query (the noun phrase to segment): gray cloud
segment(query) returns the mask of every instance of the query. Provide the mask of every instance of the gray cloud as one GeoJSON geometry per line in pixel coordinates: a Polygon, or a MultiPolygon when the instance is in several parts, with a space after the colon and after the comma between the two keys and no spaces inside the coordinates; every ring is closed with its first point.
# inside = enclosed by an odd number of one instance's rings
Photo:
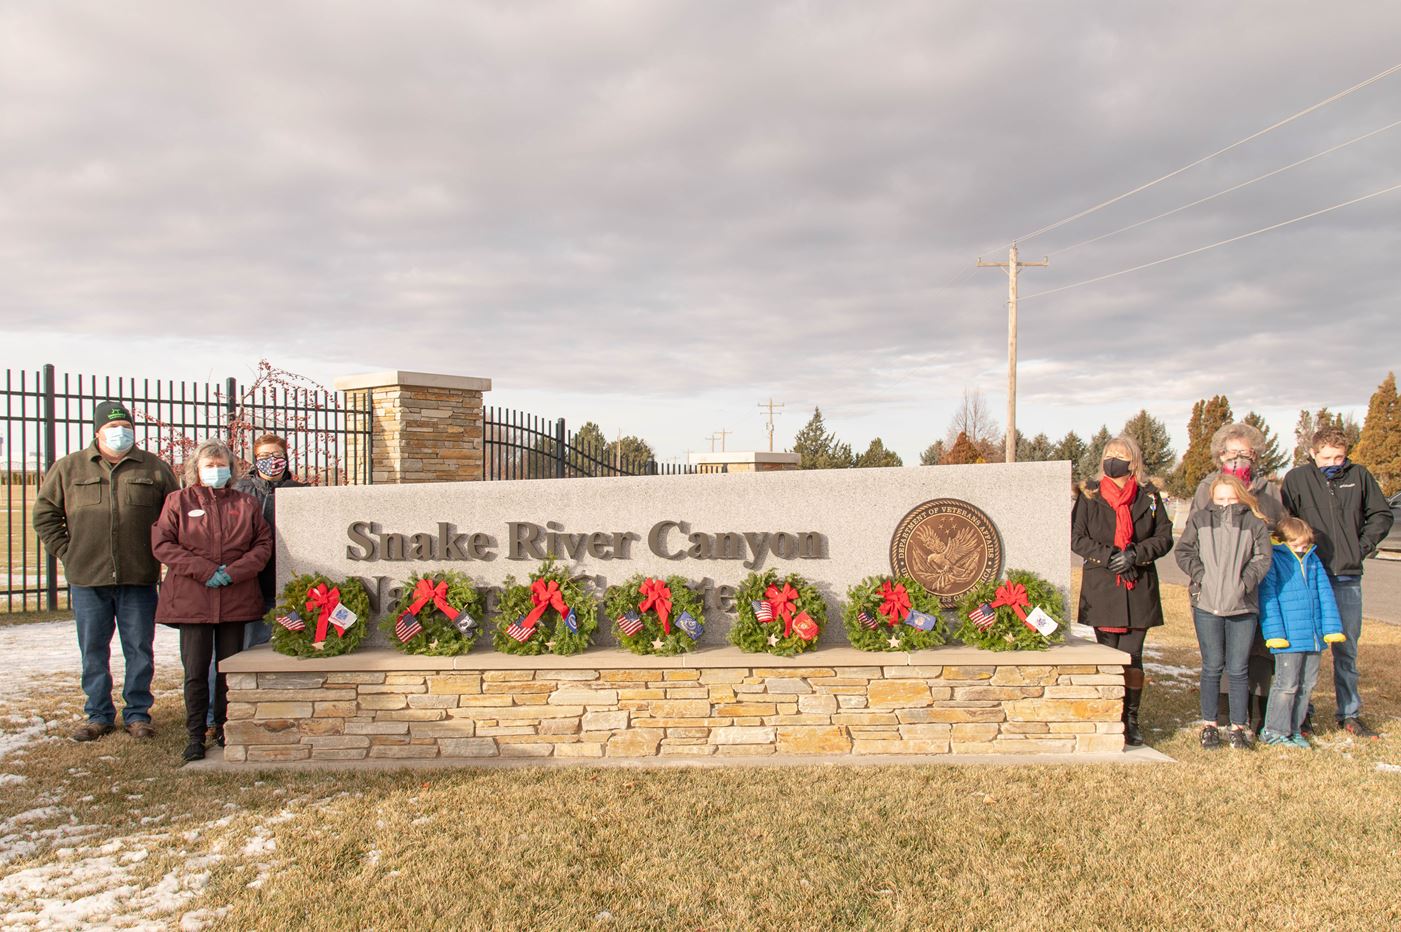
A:
{"type": "MultiPolygon", "coordinates": [[[[297,5],[241,9],[215,3],[10,5],[0,6],[0,310],[7,334],[115,328],[133,342],[171,331],[234,357],[318,356],[332,372],[359,365],[464,371],[495,378],[497,402],[554,388],[561,408],[599,411],[675,450],[696,444],[627,399],[672,400],[685,421],[742,411],[769,391],[794,402],[784,427],[796,430],[798,404],[821,404],[858,444],[877,433],[910,458],[942,429],[964,387],[981,385],[999,410],[1005,352],[1004,278],[986,269],[942,287],[999,243],[1134,187],[1393,64],[1401,11],[1390,5],[1176,4],[1166,7],[1024,5],[1008,10],[984,4],[604,3],[297,5]],[[277,322],[277,327],[204,327],[198,320],[277,322]],[[563,363],[530,365],[552,349],[563,363]]],[[[1395,196],[1116,280],[1024,302],[1022,320],[1023,430],[1086,431],[1147,405],[1176,429],[1193,398],[1226,390],[1239,408],[1361,403],[1396,357],[1390,326],[1397,233],[1395,196]]],[[[1223,239],[1401,181],[1401,129],[1192,210],[1059,257],[1056,250],[1251,177],[1396,119],[1397,76],[1139,196],[1024,244],[1028,258],[1051,252],[1052,268],[1025,273],[1025,295],[1223,239]]]]}

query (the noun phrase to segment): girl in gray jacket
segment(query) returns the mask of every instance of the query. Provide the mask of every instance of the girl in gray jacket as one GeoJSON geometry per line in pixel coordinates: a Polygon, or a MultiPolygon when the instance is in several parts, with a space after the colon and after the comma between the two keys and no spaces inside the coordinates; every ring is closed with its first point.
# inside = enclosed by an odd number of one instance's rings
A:
{"type": "Polygon", "coordinates": [[[1270,569],[1272,554],[1268,521],[1257,500],[1237,477],[1221,473],[1211,484],[1211,505],[1192,511],[1175,550],[1176,560],[1190,579],[1189,592],[1202,660],[1200,690],[1202,720],[1201,745],[1208,750],[1219,748],[1221,742],[1216,723],[1223,670],[1229,678],[1230,747],[1247,750],[1253,745],[1246,726],[1249,715],[1247,674],[1250,650],[1258,627],[1258,586],[1270,569]]]}

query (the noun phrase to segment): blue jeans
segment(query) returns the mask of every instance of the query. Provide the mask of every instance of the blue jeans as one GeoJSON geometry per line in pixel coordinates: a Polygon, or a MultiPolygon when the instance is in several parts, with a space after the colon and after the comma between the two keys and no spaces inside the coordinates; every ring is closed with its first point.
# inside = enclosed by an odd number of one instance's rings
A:
{"type": "Polygon", "coordinates": [[[1336,716],[1339,722],[1361,715],[1362,703],[1359,689],[1358,648],[1362,626],[1362,602],[1361,579],[1357,578],[1347,581],[1340,581],[1329,576],[1346,640],[1342,642],[1331,645],[1336,703],[1336,716]]]}
{"type": "Polygon", "coordinates": [[[111,641],[115,631],[119,636],[125,663],[123,723],[149,722],[153,696],[150,688],[154,670],[153,648],[157,595],[156,586],[110,586],[88,587],[72,585],[71,600],[82,661],[82,687],[86,697],[85,712],[90,722],[114,724],[116,713],[111,694],[113,684],[110,666],[111,641]]]}
{"type": "Polygon", "coordinates": [[[1299,734],[1308,709],[1310,696],[1316,682],[1320,666],[1321,653],[1310,651],[1275,654],[1274,680],[1270,691],[1264,730],[1287,737],[1299,734]]]}
{"type": "Polygon", "coordinates": [[[1257,615],[1253,613],[1233,616],[1219,616],[1194,607],[1194,623],[1201,653],[1200,695],[1202,720],[1214,724],[1219,710],[1221,677],[1224,671],[1229,678],[1228,699],[1231,724],[1246,725],[1249,720],[1248,662],[1257,624],[1257,615]]]}
{"type": "MultiPolygon", "coordinates": [[[[265,621],[259,620],[246,623],[243,632],[242,649],[247,649],[271,641],[271,626],[265,621]]],[[[208,682],[209,696],[214,696],[216,692],[217,678],[217,658],[212,658],[208,673],[208,682]]],[[[215,724],[214,717],[214,706],[211,701],[207,715],[206,725],[211,726],[215,724]]],[[[264,599],[264,613],[270,611],[275,604],[275,599],[264,599]]]]}

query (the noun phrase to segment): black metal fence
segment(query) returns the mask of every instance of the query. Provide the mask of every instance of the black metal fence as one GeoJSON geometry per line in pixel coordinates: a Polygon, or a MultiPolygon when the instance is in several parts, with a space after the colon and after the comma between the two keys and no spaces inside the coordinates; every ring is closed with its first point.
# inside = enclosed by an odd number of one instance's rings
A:
{"type": "Polygon", "coordinates": [[[653,457],[630,455],[616,443],[610,444],[597,438],[569,432],[563,418],[553,420],[513,410],[487,406],[484,410],[484,479],[493,480],[695,474],[697,469],[686,464],[660,463],[653,457]]]}
{"type": "Polygon", "coordinates": [[[219,385],[144,378],[102,378],[57,372],[51,364],[39,370],[6,370],[0,400],[0,480],[4,487],[6,540],[0,547],[6,562],[0,566],[0,610],[11,612],[67,607],[66,584],[54,558],[44,552],[32,528],[32,508],[43,474],[57,459],[91,445],[95,431],[91,417],[98,401],[117,400],[131,408],[138,446],[162,457],[179,473],[186,457],[199,442],[214,435],[226,440],[247,465],[255,438],[264,433],[277,433],[289,441],[289,470],[311,484],[368,484],[371,476],[371,393],[348,397],[311,384],[297,384],[266,368],[252,385],[242,387],[231,377],[219,385]]]}

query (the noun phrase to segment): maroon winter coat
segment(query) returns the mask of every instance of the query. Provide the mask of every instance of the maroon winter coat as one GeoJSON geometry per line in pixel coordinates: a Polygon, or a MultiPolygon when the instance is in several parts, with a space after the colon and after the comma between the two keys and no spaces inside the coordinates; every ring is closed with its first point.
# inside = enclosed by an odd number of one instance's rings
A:
{"type": "Polygon", "coordinates": [[[200,485],[170,493],[151,532],[152,552],[169,570],[160,588],[156,622],[169,625],[251,621],[263,617],[263,599],[257,576],[272,555],[272,533],[262,515],[260,503],[251,496],[229,489],[214,489],[200,485]],[[234,582],[224,587],[206,587],[206,583],[221,564],[234,582]]]}

